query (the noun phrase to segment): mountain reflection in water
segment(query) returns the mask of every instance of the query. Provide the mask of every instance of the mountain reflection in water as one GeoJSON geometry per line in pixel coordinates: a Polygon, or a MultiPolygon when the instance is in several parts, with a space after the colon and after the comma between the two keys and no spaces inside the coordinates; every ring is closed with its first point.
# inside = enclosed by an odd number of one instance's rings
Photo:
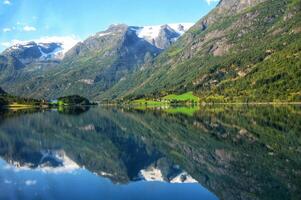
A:
{"type": "Polygon", "coordinates": [[[1,111],[0,124],[0,199],[68,199],[96,199],[103,195],[110,199],[188,199],[233,199],[301,199],[301,142],[300,138],[301,128],[301,110],[299,106],[206,106],[199,109],[178,108],[153,110],[126,108],[108,108],[98,107],[52,111],[39,111],[9,112],[1,111]]]}

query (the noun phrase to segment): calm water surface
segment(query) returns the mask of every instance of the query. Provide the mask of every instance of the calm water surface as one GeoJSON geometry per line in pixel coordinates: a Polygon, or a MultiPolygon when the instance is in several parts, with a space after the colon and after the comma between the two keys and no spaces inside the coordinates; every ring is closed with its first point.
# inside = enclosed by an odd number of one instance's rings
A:
{"type": "Polygon", "coordinates": [[[282,199],[301,199],[301,106],[207,106],[199,108],[105,108],[101,107],[79,108],[45,111],[32,110],[20,111],[0,111],[0,199],[82,199],[86,200],[103,199],[127,199],[131,200],[166,199],[180,200],[193,199],[213,200],[218,199],[282,199]]]}

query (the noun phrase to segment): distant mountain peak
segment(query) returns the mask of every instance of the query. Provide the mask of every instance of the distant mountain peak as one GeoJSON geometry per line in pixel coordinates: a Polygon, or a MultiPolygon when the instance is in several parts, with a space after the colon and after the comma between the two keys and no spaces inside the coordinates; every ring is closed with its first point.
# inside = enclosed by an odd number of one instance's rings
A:
{"type": "Polygon", "coordinates": [[[108,30],[111,30],[123,28],[127,28],[129,26],[126,24],[113,24],[109,26],[108,30]]]}
{"type": "Polygon", "coordinates": [[[29,64],[35,61],[42,61],[57,60],[61,60],[64,56],[64,51],[63,44],[61,43],[51,42],[47,43],[45,42],[37,43],[33,41],[28,42],[20,43],[14,45],[11,47],[5,50],[3,54],[13,56],[17,58],[24,64],[29,64]]]}
{"type": "Polygon", "coordinates": [[[46,59],[51,59],[55,58],[56,60],[60,60],[64,57],[65,53],[71,49],[75,44],[79,42],[79,40],[74,36],[58,37],[52,36],[54,37],[45,37],[38,39],[30,41],[13,41],[11,42],[11,46],[5,50],[2,54],[6,54],[9,52],[13,52],[19,50],[19,51],[28,49],[32,48],[36,49],[36,53],[35,58],[35,60],[38,54],[44,61],[46,57],[48,58],[46,59]],[[54,51],[55,55],[51,55],[45,56],[45,54],[48,54],[52,52],[50,51],[54,51]],[[39,46],[43,50],[39,53],[39,46]]]}
{"type": "Polygon", "coordinates": [[[136,32],[138,37],[144,39],[150,43],[158,48],[163,49],[167,48],[169,46],[181,36],[191,27],[193,26],[193,23],[181,23],[177,24],[170,24],[158,25],[150,26],[136,27],[132,27],[136,32]]]}
{"type": "Polygon", "coordinates": [[[149,43],[157,48],[162,49],[166,49],[188,30],[190,28],[195,24],[192,23],[176,23],[172,24],[169,24],[149,26],[129,26],[125,24],[116,24],[110,25],[108,29],[104,31],[99,32],[87,39],[88,40],[100,38],[107,38],[116,37],[117,35],[128,34],[136,34],[138,38],[145,40],[149,43]]]}

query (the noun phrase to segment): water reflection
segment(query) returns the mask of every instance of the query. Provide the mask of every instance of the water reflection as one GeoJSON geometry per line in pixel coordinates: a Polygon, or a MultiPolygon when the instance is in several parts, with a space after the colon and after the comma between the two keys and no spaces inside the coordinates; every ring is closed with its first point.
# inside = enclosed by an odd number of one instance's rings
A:
{"type": "Polygon", "coordinates": [[[56,109],[59,113],[64,114],[75,115],[79,115],[86,112],[90,109],[90,106],[75,106],[71,107],[61,106],[56,109]]]}
{"type": "MultiPolygon", "coordinates": [[[[152,199],[187,199],[187,194],[194,194],[196,199],[216,199],[212,192],[221,199],[300,199],[301,189],[301,160],[300,156],[301,110],[299,106],[205,106],[198,111],[194,108],[175,108],[146,110],[142,108],[132,108],[124,109],[95,107],[87,110],[49,111],[40,112],[28,111],[24,113],[1,113],[0,124],[0,153],[3,170],[0,169],[0,190],[6,191],[12,177],[16,177],[16,171],[21,171],[27,176],[27,180],[21,179],[25,185],[38,185],[35,183],[45,181],[45,174],[52,174],[56,180],[63,181],[71,185],[83,181],[91,188],[100,186],[92,192],[100,194],[101,188],[106,187],[120,194],[115,199],[124,199],[125,193],[128,197],[139,194],[129,189],[134,186],[141,189],[139,195],[146,194],[152,199]],[[166,195],[155,196],[155,191],[151,187],[156,187],[158,193],[166,195]],[[120,190],[120,186],[128,187],[123,194],[120,190]],[[162,185],[155,185],[159,182],[166,182],[162,185]],[[68,183],[66,176],[72,177],[68,183]],[[171,185],[167,183],[186,183],[171,185]],[[154,182],[141,182],[141,180],[152,181],[154,182]],[[203,186],[211,191],[210,194],[203,186]],[[36,177],[36,181],[31,176],[36,177]]],[[[67,189],[59,183],[51,184],[46,186],[54,190],[62,190],[67,189]]],[[[22,194],[29,193],[26,188],[22,194]]],[[[84,189],[77,193],[85,193],[84,189]]],[[[113,195],[107,191],[105,195],[113,195]]],[[[63,195],[58,198],[67,198],[63,195]]]]}

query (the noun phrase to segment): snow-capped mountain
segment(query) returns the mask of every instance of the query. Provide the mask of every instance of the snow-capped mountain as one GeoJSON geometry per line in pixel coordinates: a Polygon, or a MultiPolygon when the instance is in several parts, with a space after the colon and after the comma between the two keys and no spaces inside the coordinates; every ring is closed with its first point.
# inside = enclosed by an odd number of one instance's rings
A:
{"type": "Polygon", "coordinates": [[[193,26],[193,23],[183,23],[181,24],[169,24],[161,25],[149,26],[139,27],[137,31],[138,36],[147,40],[152,40],[157,38],[158,36],[159,38],[160,31],[161,31],[166,28],[167,28],[171,31],[173,31],[179,34],[180,37],[182,35],[193,26]]]}
{"type": "MultiPolygon", "coordinates": [[[[58,62],[63,59],[65,55],[69,50],[75,46],[78,41],[74,39],[66,38],[62,39],[54,38],[48,38],[44,39],[40,39],[36,41],[22,41],[16,42],[10,47],[3,52],[2,55],[8,55],[12,56],[20,61],[25,65],[31,64],[37,62],[50,61],[54,61],[58,62]]],[[[190,23],[181,23],[177,24],[171,24],[151,26],[145,26],[141,27],[133,26],[129,26],[127,27],[136,33],[137,37],[143,39],[149,43],[157,48],[162,49],[166,49],[189,29],[194,24],[190,23]]],[[[112,37],[113,37],[119,33],[120,29],[113,28],[121,25],[112,25],[107,31],[99,32],[91,38],[112,37]]]]}
{"type": "MultiPolygon", "coordinates": [[[[128,28],[135,32],[138,37],[145,40],[154,46],[160,49],[166,49],[195,24],[191,23],[179,23],[177,24],[167,24],[163,25],[147,26],[141,26],[143,27],[135,26],[128,26],[128,28]]],[[[107,30],[102,32],[100,32],[93,36],[91,36],[95,38],[110,37],[114,37],[114,35],[119,34],[112,28],[120,26],[122,25],[113,25],[107,30]]]]}
{"type": "Polygon", "coordinates": [[[18,59],[24,64],[26,65],[36,61],[42,61],[61,60],[63,57],[65,52],[62,43],[57,43],[53,42],[49,43],[45,43],[27,42],[28,43],[24,43],[16,44],[4,51],[4,54],[7,55],[13,56],[18,59]]]}
{"type": "Polygon", "coordinates": [[[144,39],[150,43],[161,49],[165,49],[171,45],[174,42],[188,30],[193,26],[193,23],[180,23],[178,24],[170,24],[151,26],[137,27],[133,27],[134,30],[136,30],[137,36],[144,39]]]}
{"type": "Polygon", "coordinates": [[[30,41],[24,41],[14,40],[10,42],[11,46],[2,53],[2,55],[7,56],[12,56],[20,61],[25,65],[31,64],[35,64],[37,62],[41,63],[46,62],[50,62],[52,61],[57,62],[61,61],[64,57],[66,52],[70,50],[79,40],[73,36],[69,36],[65,37],[43,37],[39,39],[30,41]]]}

